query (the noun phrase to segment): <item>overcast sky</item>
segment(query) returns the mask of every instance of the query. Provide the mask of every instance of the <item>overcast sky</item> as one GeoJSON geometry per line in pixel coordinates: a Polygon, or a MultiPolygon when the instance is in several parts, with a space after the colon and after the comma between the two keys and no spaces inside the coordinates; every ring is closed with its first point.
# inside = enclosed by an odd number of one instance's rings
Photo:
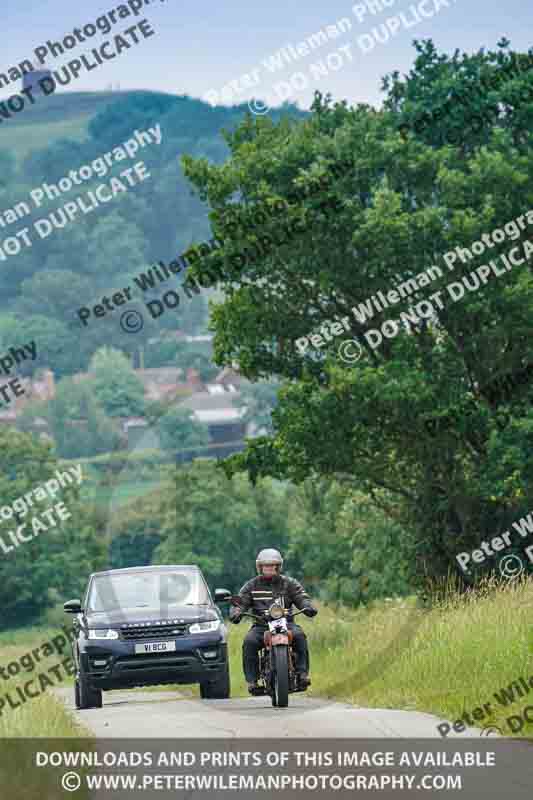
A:
{"type": "MultiPolygon", "coordinates": [[[[139,16],[120,20],[108,35],[100,34],[46,64],[53,70],[147,16],[157,35],[145,40],[72,83],[67,90],[103,89],[119,83],[122,90],[143,88],[204,98],[209,91],[220,91],[225,84],[257,68],[260,83],[233,97],[240,102],[258,96],[277,106],[283,94],[307,109],[315,88],[331,92],[335,99],[379,104],[381,76],[393,70],[408,71],[413,60],[412,38],[432,38],[438,49],[451,53],[457,48],[473,53],[482,47],[493,49],[502,35],[511,40],[513,49],[524,51],[531,45],[532,4],[523,0],[508,0],[504,3],[492,3],[487,0],[425,0],[422,9],[432,16],[417,23],[414,11],[421,0],[367,0],[367,4],[383,10],[377,13],[363,12],[365,0],[358,3],[332,0],[326,3],[315,0],[271,0],[267,3],[226,0],[217,4],[216,0],[151,0],[139,16]],[[273,75],[261,63],[287,44],[295,45],[346,17],[352,29],[273,75]],[[403,11],[409,28],[402,24],[386,43],[373,43],[372,28],[383,39],[382,23],[403,11]],[[330,55],[328,77],[313,77],[309,68],[322,59],[326,67],[330,55]],[[289,89],[288,81],[295,72],[302,74],[294,80],[305,89],[289,89]],[[274,85],[285,81],[285,86],[275,91],[274,85]],[[365,34],[363,46],[357,41],[365,34]],[[343,45],[351,49],[339,53],[343,45]]],[[[33,49],[49,40],[61,40],[75,27],[81,27],[121,4],[99,0],[78,5],[70,0],[4,0],[0,73],[26,58],[34,61],[33,49]]],[[[18,88],[18,84],[0,90],[3,99],[18,88]]]]}

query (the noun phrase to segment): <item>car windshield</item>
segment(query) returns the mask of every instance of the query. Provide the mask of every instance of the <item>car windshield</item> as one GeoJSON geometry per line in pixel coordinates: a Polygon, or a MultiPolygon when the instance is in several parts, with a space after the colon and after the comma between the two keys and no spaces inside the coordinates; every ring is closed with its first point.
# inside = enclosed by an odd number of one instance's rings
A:
{"type": "Polygon", "coordinates": [[[103,612],[123,609],[144,608],[161,611],[163,615],[172,614],[172,609],[178,606],[209,604],[209,598],[205,581],[197,570],[177,570],[161,572],[128,573],[117,575],[107,575],[93,578],[88,603],[88,611],[103,612]]]}

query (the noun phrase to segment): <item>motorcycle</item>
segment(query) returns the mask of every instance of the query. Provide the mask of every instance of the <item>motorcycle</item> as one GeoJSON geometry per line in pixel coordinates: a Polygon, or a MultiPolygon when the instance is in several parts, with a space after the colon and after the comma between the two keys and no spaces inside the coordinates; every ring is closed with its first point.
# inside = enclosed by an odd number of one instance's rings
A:
{"type": "MultiPolygon", "coordinates": [[[[267,620],[268,628],[264,634],[264,646],[259,652],[259,687],[252,693],[256,696],[270,695],[273,706],[282,708],[288,706],[289,693],[307,691],[307,686],[302,687],[298,683],[292,646],[293,632],[288,628],[287,617],[289,610],[284,608],[279,597],[272,604],[262,617],[252,612],[243,612],[242,617],[247,616],[263,623],[267,620]]],[[[233,605],[240,606],[240,596],[230,597],[230,601],[233,605]]],[[[303,612],[303,609],[292,613],[292,618],[303,612]]]]}

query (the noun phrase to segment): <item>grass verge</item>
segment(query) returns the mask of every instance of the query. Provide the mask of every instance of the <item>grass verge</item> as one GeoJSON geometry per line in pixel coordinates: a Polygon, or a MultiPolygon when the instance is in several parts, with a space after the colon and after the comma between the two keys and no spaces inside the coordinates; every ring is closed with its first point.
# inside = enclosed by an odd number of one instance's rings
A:
{"type": "MultiPolygon", "coordinates": [[[[81,737],[89,735],[89,731],[75,723],[74,719],[60,702],[55,699],[48,688],[38,696],[22,702],[16,690],[18,686],[21,690],[29,680],[34,680],[30,690],[35,693],[39,686],[38,674],[45,673],[53,682],[54,687],[72,687],[72,678],[60,680],[65,673],[61,667],[58,679],[46,670],[59,664],[70,652],[69,646],[61,657],[56,652],[40,660],[31,671],[21,668],[17,675],[8,677],[7,681],[0,676],[0,700],[8,694],[11,696],[13,705],[19,703],[19,707],[13,708],[6,702],[0,710],[0,738],[37,737],[81,737]]],[[[0,666],[5,669],[10,663],[18,661],[33,649],[38,648],[58,635],[58,628],[27,628],[13,633],[0,634],[0,666]]]]}

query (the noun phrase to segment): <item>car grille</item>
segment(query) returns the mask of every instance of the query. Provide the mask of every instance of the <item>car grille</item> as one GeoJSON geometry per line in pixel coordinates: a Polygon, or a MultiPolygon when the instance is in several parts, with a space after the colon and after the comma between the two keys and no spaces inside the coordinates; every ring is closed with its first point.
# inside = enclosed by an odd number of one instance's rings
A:
{"type": "Polygon", "coordinates": [[[162,639],[172,639],[187,634],[188,624],[174,624],[172,625],[164,625],[134,626],[130,628],[122,628],[120,631],[121,638],[125,640],[162,639]]]}

